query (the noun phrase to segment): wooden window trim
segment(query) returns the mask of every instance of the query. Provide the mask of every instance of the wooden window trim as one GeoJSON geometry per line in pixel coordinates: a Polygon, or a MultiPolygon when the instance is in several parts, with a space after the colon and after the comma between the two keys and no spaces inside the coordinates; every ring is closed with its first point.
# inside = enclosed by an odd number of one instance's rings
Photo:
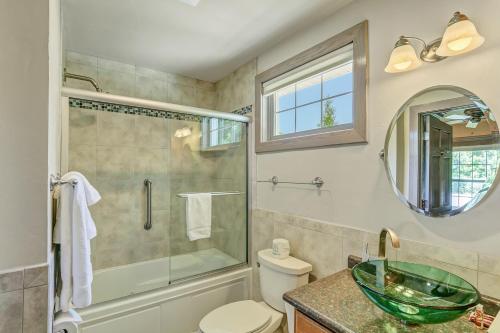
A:
{"type": "Polygon", "coordinates": [[[367,143],[366,122],[366,100],[368,77],[368,22],[366,20],[329,39],[312,47],[256,76],[255,83],[256,102],[255,107],[255,148],[257,153],[310,148],[357,143],[367,143]],[[262,92],[264,83],[343,47],[353,43],[353,127],[348,129],[293,136],[289,138],[275,139],[269,140],[263,136],[267,136],[267,132],[263,127],[263,113],[261,108],[263,100],[262,92]]]}

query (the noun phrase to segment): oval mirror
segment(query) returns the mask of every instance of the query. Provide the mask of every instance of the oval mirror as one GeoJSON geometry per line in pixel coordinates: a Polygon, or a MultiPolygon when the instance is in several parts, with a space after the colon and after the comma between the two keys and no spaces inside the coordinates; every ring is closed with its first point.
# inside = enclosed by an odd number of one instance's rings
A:
{"type": "Polygon", "coordinates": [[[437,86],[425,90],[410,98],[400,109],[392,121],[387,134],[384,151],[384,160],[387,173],[394,190],[400,199],[412,209],[424,215],[438,217],[455,215],[470,209],[479,203],[492,187],[497,174],[499,159],[499,134],[496,120],[488,106],[476,95],[460,87],[448,86],[437,86]]]}

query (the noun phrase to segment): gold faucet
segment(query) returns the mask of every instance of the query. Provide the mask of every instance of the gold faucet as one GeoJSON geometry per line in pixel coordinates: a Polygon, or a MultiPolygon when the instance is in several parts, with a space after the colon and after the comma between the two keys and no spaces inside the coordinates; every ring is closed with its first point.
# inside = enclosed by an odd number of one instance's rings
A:
{"type": "Polygon", "coordinates": [[[379,248],[378,257],[381,258],[386,258],[386,238],[387,234],[389,234],[393,248],[400,248],[400,243],[399,236],[392,230],[388,228],[383,228],[380,233],[379,240],[379,248]]]}

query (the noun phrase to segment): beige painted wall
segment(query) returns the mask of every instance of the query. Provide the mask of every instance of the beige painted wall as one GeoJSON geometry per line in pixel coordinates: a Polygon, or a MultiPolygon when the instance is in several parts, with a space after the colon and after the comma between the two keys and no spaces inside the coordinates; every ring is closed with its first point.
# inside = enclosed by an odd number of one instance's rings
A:
{"type": "Polygon", "coordinates": [[[48,53],[49,1],[9,0],[0,2],[0,39],[2,47],[0,54],[0,160],[0,254],[0,271],[16,267],[38,264],[47,262],[47,196],[48,150],[48,109],[49,57],[48,53]]]}
{"type": "Polygon", "coordinates": [[[500,11],[500,2],[493,0],[484,0],[479,7],[475,1],[399,1],[395,0],[365,1],[358,0],[331,17],[281,43],[258,58],[258,73],[263,71],[299,52],[365,19],[369,20],[369,59],[370,63],[367,107],[368,117],[368,144],[258,155],[257,160],[257,179],[265,179],[275,175],[291,180],[304,182],[320,175],[326,182],[321,192],[302,186],[279,186],[273,191],[269,184],[257,184],[255,207],[315,218],[377,233],[383,226],[394,228],[403,238],[437,245],[470,250],[500,256],[498,244],[500,240],[500,190],[496,190],[478,206],[471,211],[452,218],[436,219],[428,218],[415,214],[402,205],[393,193],[387,180],[382,162],[378,157],[378,153],[383,146],[387,127],[400,106],[412,95],[429,86],[444,84],[461,86],[477,94],[500,116],[500,101],[498,97],[498,87],[500,83],[500,67],[498,61],[500,54],[500,24],[495,15],[500,11]],[[468,54],[431,65],[425,65],[415,71],[397,75],[386,74],[383,70],[393,46],[400,34],[415,35],[429,41],[441,35],[451,15],[455,10],[461,10],[471,17],[486,40],[483,47],[468,54]]]}

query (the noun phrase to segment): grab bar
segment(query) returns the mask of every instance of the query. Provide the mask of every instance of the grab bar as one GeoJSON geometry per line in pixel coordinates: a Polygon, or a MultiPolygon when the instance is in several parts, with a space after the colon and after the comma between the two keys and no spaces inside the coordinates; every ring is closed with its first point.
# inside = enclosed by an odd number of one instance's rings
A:
{"type": "Polygon", "coordinates": [[[152,197],[152,182],[149,178],[144,180],[144,184],[146,187],[146,194],[147,198],[146,209],[146,222],[144,225],[144,229],[149,231],[152,227],[152,205],[151,201],[152,197]]]}

